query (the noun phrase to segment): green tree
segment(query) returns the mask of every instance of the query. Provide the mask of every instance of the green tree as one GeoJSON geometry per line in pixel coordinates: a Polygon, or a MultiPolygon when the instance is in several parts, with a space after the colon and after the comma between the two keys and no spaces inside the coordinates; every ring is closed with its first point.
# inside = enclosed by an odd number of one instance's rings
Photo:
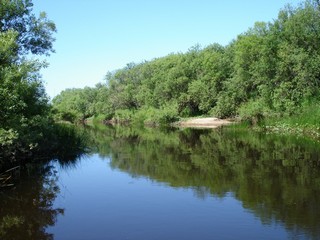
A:
{"type": "Polygon", "coordinates": [[[1,150],[0,159],[2,162],[3,155],[14,157],[17,151],[28,151],[36,147],[43,135],[43,127],[47,127],[51,124],[51,120],[47,116],[49,112],[48,98],[45,92],[43,84],[39,72],[41,68],[46,66],[46,64],[37,60],[27,60],[28,54],[48,54],[53,51],[52,46],[55,29],[54,23],[47,19],[45,13],[41,13],[38,19],[32,12],[32,1],[28,0],[3,0],[0,3],[0,102],[0,133],[1,137],[0,150],[1,150]],[[8,154],[7,150],[10,150],[8,154]]]}
{"type": "Polygon", "coordinates": [[[166,56],[137,64],[131,63],[123,68],[107,74],[105,90],[107,94],[102,101],[99,97],[99,103],[92,112],[92,106],[82,102],[85,97],[80,98],[77,104],[83,108],[86,116],[94,114],[106,114],[110,119],[117,114],[117,118],[123,116],[127,119],[134,119],[136,115],[142,122],[148,119],[160,119],[169,112],[172,120],[178,117],[185,117],[201,115],[214,115],[218,117],[233,117],[239,115],[244,119],[249,120],[253,123],[268,117],[281,116],[290,116],[300,111],[304,103],[319,100],[320,68],[320,11],[319,2],[315,0],[307,0],[296,7],[288,5],[279,12],[278,18],[271,22],[257,22],[254,26],[243,33],[226,46],[215,44],[202,48],[198,45],[192,47],[185,53],[173,53],[166,56]],[[176,113],[175,117],[171,116],[176,113]]]}
{"type": "Polygon", "coordinates": [[[48,19],[45,12],[41,12],[39,17],[35,16],[32,11],[33,9],[33,5],[32,0],[1,0],[0,5],[0,31],[2,32],[15,31],[17,34],[16,42],[17,42],[20,55],[30,52],[33,54],[48,54],[53,51],[53,45],[54,39],[52,33],[56,31],[56,27],[54,23],[48,19]]]}

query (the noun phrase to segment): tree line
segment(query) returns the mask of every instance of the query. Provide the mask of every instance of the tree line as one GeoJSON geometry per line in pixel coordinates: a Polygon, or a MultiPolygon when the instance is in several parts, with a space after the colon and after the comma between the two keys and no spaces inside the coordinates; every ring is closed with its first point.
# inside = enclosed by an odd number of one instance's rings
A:
{"type": "Polygon", "coordinates": [[[133,121],[149,123],[165,123],[173,121],[180,117],[186,117],[202,115],[212,115],[223,118],[239,116],[252,122],[256,122],[269,117],[289,116],[298,113],[305,105],[318,104],[319,94],[320,60],[320,7],[318,1],[308,0],[295,7],[289,5],[280,10],[277,18],[271,22],[259,22],[225,46],[216,43],[203,48],[197,45],[191,48],[185,53],[176,53],[140,63],[129,63],[123,68],[106,74],[105,83],[101,83],[92,88],[87,87],[83,89],[67,89],[54,98],[52,102],[57,114],[58,118],[68,120],[84,119],[93,116],[100,116],[104,119],[112,119],[116,121],[133,121]]]}

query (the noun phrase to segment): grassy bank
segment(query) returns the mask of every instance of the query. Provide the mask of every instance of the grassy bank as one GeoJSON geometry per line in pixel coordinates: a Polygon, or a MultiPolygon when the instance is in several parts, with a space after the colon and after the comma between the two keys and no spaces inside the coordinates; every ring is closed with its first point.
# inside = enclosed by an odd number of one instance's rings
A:
{"type": "Polygon", "coordinates": [[[281,134],[286,134],[309,137],[313,139],[320,140],[320,103],[315,101],[311,103],[306,103],[301,106],[301,108],[297,109],[294,114],[288,115],[272,115],[262,118],[259,122],[252,126],[252,122],[245,122],[241,123],[241,126],[246,128],[250,126],[257,130],[281,134]]]}
{"type": "Polygon", "coordinates": [[[71,161],[77,158],[85,152],[86,144],[86,138],[85,133],[80,131],[74,126],[70,124],[61,124],[48,122],[44,122],[48,124],[42,124],[38,123],[34,126],[29,125],[15,130],[11,129],[7,131],[0,129],[0,172],[10,168],[23,165],[32,162],[46,162],[55,159],[61,161],[71,161]]]}
{"type": "MultiPolygon", "coordinates": [[[[239,114],[238,122],[233,127],[245,129],[251,129],[259,131],[263,131],[271,133],[286,134],[309,137],[313,139],[320,139],[320,103],[317,101],[312,101],[304,104],[292,114],[282,114],[273,112],[261,113],[258,118],[256,113],[250,114],[247,111],[245,116],[239,114]]],[[[176,112],[169,108],[160,110],[151,108],[145,109],[133,110],[117,110],[113,119],[106,121],[113,124],[156,127],[159,126],[172,126],[172,124],[179,121],[186,122],[196,120],[203,121],[208,116],[201,116],[189,118],[180,118],[176,112]]],[[[99,115],[87,119],[86,122],[90,124],[101,123],[105,122],[105,115],[99,115]]],[[[195,123],[191,127],[197,127],[195,123]]]]}

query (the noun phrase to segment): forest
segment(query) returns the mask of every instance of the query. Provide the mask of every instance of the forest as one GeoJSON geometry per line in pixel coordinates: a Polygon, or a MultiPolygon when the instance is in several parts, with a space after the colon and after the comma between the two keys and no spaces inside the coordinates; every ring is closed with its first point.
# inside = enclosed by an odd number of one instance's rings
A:
{"type": "Polygon", "coordinates": [[[279,11],[277,18],[269,22],[256,22],[253,27],[242,33],[225,46],[216,43],[203,47],[199,45],[194,46],[184,53],[172,53],[166,56],[138,63],[129,63],[121,69],[106,73],[105,82],[99,83],[94,87],[86,87],[82,89],[66,89],[52,100],[53,110],[57,119],[75,122],[80,121],[93,117],[98,120],[111,120],[115,122],[127,122],[152,125],[167,124],[183,118],[198,116],[213,116],[221,118],[236,118],[254,125],[269,125],[282,123],[295,124],[303,126],[318,126],[317,120],[320,115],[319,104],[320,62],[320,2],[315,0],[307,0],[296,6],[287,5],[279,11]]]}
{"type": "MultiPolygon", "coordinates": [[[[217,43],[206,46],[195,45],[185,52],[180,52],[138,63],[129,63],[123,68],[106,73],[105,80],[94,87],[66,89],[51,100],[46,93],[40,70],[49,65],[40,59],[54,53],[56,25],[43,11],[38,17],[34,14],[32,0],[0,0],[0,194],[0,239],[52,239],[58,231],[50,227],[55,225],[59,215],[64,215],[64,208],[60,208],[60,196],[69,214],[76,211],[70,205],[80,206],[79,222],[60,220],[66,228],[83,223],[89,226],[83,219],[91,219],[85,212],[95,212],[88,204],[88,199],[99,205],[115,207],[115,215],[120,216],[119,228],[115,228],[117,237],[123,228],[123,219],[137,216],[131,211],[136,205],[127,205],[123,199],[132,203],[131,195],[121,187],[130,184],[132,192],[141,192],[140,206],[142,198],[153,192],[152,188],[161,184],[184,190],[192,189],[196,196],[203,199],[207,196],[222,198],[228,195],[228,201],[233,198],[242,206],[241,211],[255,216],[249,222],[258,220],[272,231],[283,228],[294,233],[295,238],[302,236],[297,234],[300,229],[313,239],[319,237],[320,209],[319,205],[320,191],[319,155],[320,133],[320,0],[306,0],[297,6],[287,5],[280,10],[277,18],[269,22],[258,22],[224,46],[217,43]],[[99,185],[101,175],[98,170],[91,179],[80,176],[87,184],[81,185],[76,175],[71,175],[72,171],[77,172],[76,165],[81,165],[81,172],[96,170],[98,155],[102,156],[103,164],[136,178],[140,177],[152,182],[146,193],[140,190],[138,184],[126,181],[123,186],[119,178],[108,178],[108,182],[117,182],[122,198],[112,195],[118,191],[104,192],[107,188],[99,187],[117,185],[99,185]],[[165,126],[185,118],[206,116],[235,119],[244,125],[272,132],[289,132],[296,135],[289,137],[245,130],[239,125],[214,131],[203,129],[152,128],[140,126],[165,126]],[[63,177],[59,180],[63,168],[68,169],[74,185],[86,195],[80,195],[63,177]],[[120,123],[115,126],[88,124],[78,127],[71,123],[91,122],[120,123]],[[319,141],[299,139],[296,134],[312,136],[319,141]],[[91,165],[79,164],[83,156],[91,165]],[[89,188],[95,189],[98,194],[90,195],[89,188]],[[125,213],[123,206],[130,206],[129,214],[125,213]],[[59,172],[54,166],[53,161],[59,162],[59,172]],[[76,197],[77,202],[70,201],[71,194],[76,197]],[[121,208],[113,205],[117,201],[121,208]],[[124,123],[129,126],[119,126],[124,123]]],[[[105,221],[91,223],[105,229],[105,221]]],[[[154,214],[154,218],[145,218],[153,224],[158,215],[154,214]]],[[[230,221],[226,225],[226,234],[230,233],[230,221]]],[[[181,216],[177,215],[177,224],[181,225],[181,216]]],[[[248,225],[249,231],[261,231],[248,225]]],[[[207,211],[209,205],[198,205],[207,211]]],[[[151,201],[152,208],[158,209],[155,203],[151,201]]],[[[107,225],[113,222],[119,221],[113,218],[107,225]]],[[[215,226],[202,221],[211,228],[215,226]]],[[[236,227],[241,229],[245,223],[236,227]]]]}
{"type": "Polygon", "coordinates": [[[40,56],[48,56],[54,52],[53,44],[56,27],[43,11],[38,17],[33,12],[33,4],[31,0],[2,0],[0,6],[0,169],[4,163],[14,162],[18,159],[56,158],[60,154],[62,158],[67,158],[61,147],[65,142],[69,142],[69,154],[75,156],[80,152],[81,138],[72,127],[59,124],[60,121],[81,122],[89,120],[151,125],[166,125],[180,119],[197,116],[213,116],[221,118],[236,118],[253,125],[263,126],[267,130],[275,131],[282,130],[303,133],[319,137],[320,97],[319,89],[320,77],[320,3],[316,0],[307,0],[296,6],[286,5],[279,13],[277,18],[270,22],[258,22],[251,28],[239,35],[226,46],[215,43],[204,47],[198,45],[191,47],[186,53],[173,53],[166,56],[138,63],[129,63],[121,69],[106,73],[105,81],[94,86],[81,89],[66,89],[50,101],[45,91],[40,71],[47,63],[40,60],[40,56]]]}

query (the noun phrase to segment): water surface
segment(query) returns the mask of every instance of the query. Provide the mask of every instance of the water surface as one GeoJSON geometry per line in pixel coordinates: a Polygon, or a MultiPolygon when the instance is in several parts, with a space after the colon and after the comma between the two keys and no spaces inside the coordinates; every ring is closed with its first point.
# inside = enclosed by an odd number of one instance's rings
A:
{"type": "Polygon", "coordinates": [[[91,137],[88,145],[92,152],[70,164],[60,165],[57,161],[45,166],[30,167],[35,173],[21,178],[15,189],[0,192],[0,239],[240,239],[320,239],[320,178],[319,163],[320,149],[318,143],[306,140],[289,137],[260,134],[228,128],[213,130],[172,130],[99,127],[89,127],[88,131],[91,137]]]}

